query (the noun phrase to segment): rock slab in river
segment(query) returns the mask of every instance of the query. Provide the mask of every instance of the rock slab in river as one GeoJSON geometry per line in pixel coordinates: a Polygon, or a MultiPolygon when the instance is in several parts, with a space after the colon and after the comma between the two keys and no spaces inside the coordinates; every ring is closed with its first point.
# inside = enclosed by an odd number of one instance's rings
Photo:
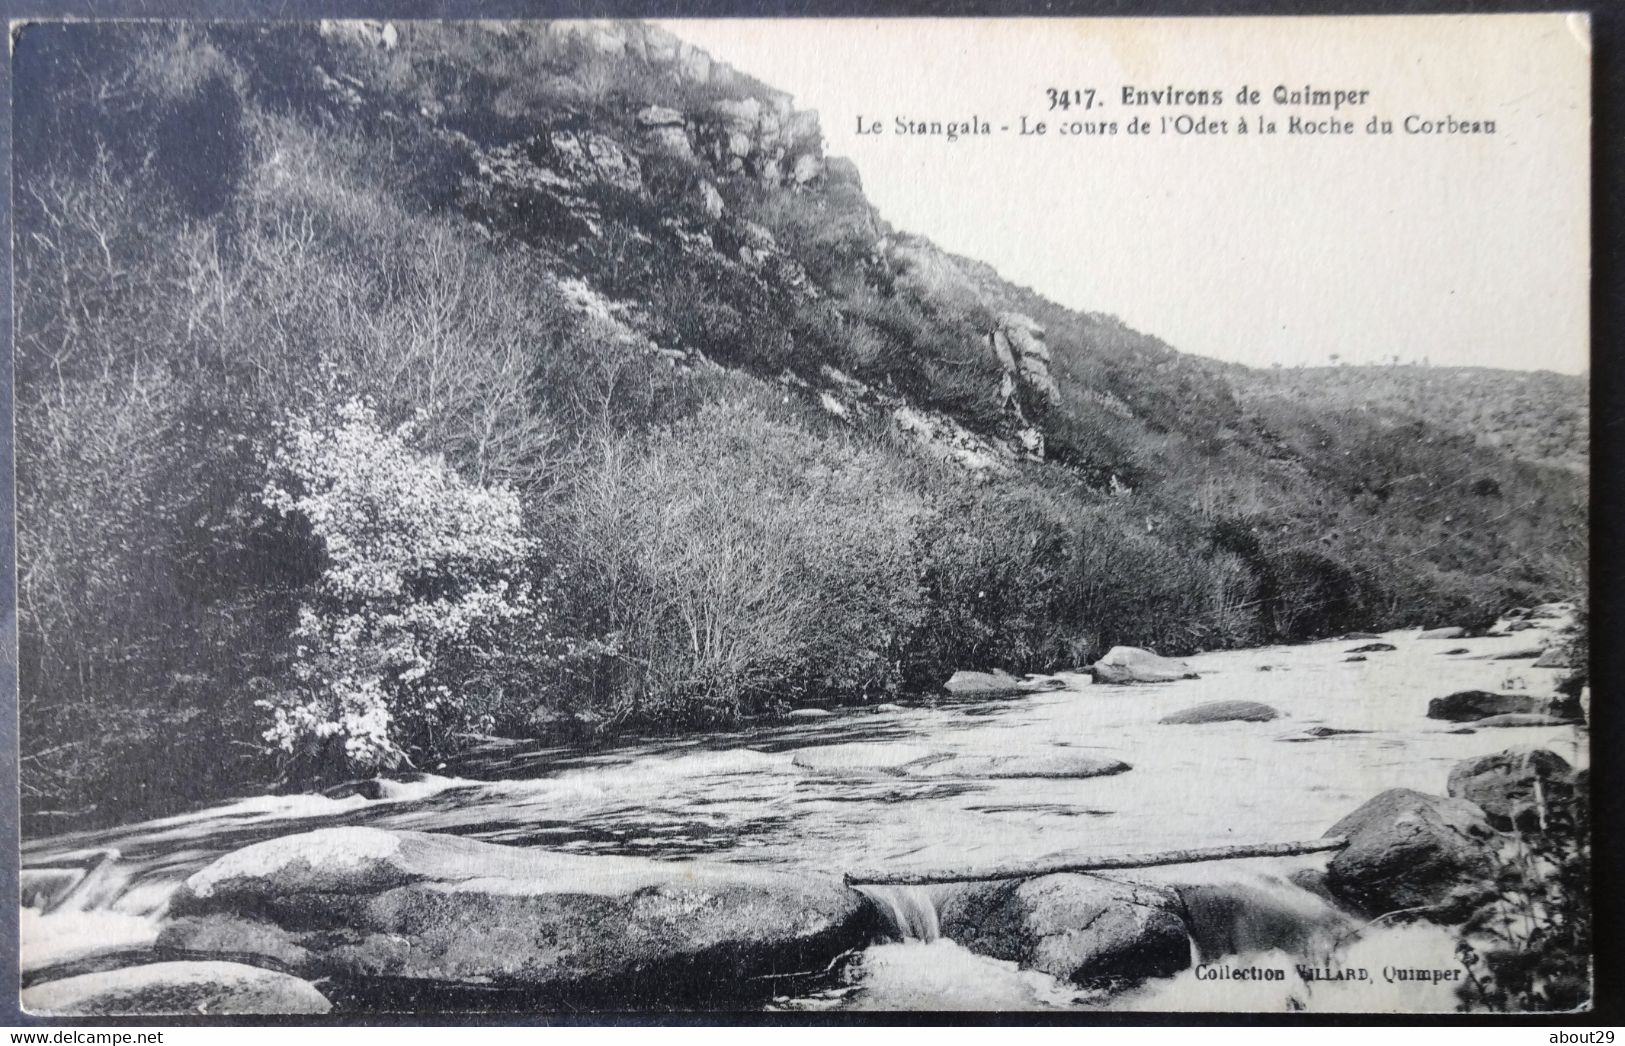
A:
{"type": "Polygon", "coordinates": [[[1087,778],[1112,775],[1130,770],[1131,765],[1116,759],[1091,756],[1062,750],[1053,752],[1017,753],[994,755],[960,755],[908,768],[909,776],[936,777],[957,777],[991,779],[1020,779],[1033,778],[1064,779],[1087,778]]]}
{"type": "Polygon", "coordinates": [[[1075,873],[1059,873],[1027,879],[965,884],[939,903],[939,918],[943,934],[972,951],[1041,971],[1063,981],[1086,984],[1169,975],[1190,966],[1190,939],[1175,895],[1168,890],[1075,873]]]}
{"type": "Polygon", "coordinates": [[[1207,703],[1164,716],[1159,722],[1163,724],[1198,724],[1236,721],[1253,722],[1266,722],[1279,717],[1280,713],[1270,706],[1256,702],[1233,700],[1207,703]]]}
{"type": "Polygon", "coordinates": [[[1427,718],[1456,722],[1475,722],[1489,717],[1510,714],[1550,714],[1555,710],[1552,700],[1523,694],[1503,694],[1479,690],[1468,690],[1433,699],[1428,703],[1427,718]]]}
{"type": "Polygon", "coordinates": [[[823,773],[848,775],[891,774],[896,775],[904,773],[910,764],[944,757],[943,753],[922,746],[876,742],[856,742],[811,747],[797,750],[792,757],[792,764],[798,768],[823,773]]]}
{"type": "Polygon", "coordinates": [[[1394,645],[1384,642],[1369,643],[1344,651],[1349,654],[1360,654],[1376,652],[1391,652],[1397,649],[1394,645]]]}
{"type": "Polygon", "coordinates": [[[1326,836],[1348,836],[1350,844],[1333,857],[1327,867],[1327,887],[1338,897],[1374,915],[1406,908],[1440,906],[1448,911],[1472,902],[1490,888],[1497,868],[1498,836],[1480,808],[1462,799],[1439,797],[1401,788],[1382,792],[1334,825],[1326,836]]]}
{"type": "Polygon", "coordinates": [[[1089,671],[1095,683],[1124,684],[1169,682],[1200,677],[1185,662],[1164,657],[1140,648],[1118,646],[1113,648],[1090,667],[1089,671]]]}
{"type": "Polygon", "coordinates": [[[21,994],[22,1009],[37,1015],[58,1016],[326,1014],[332,1004],[315,987],[294,976],[233,962],[213,961],[179,961],[155,963],[53,980],[24,990],[21,994]]]}
{"type": "Polygon", "coordinates": [[[876,912],[857,892],[831,880],[725,865],[569,854],[496,845],[458,837],[354,827],[326,829],[265,841],[227,855],[189,878],[170,905],[178,919],[160,937],[160,946],[223,953],[251,946],[308,977],[330,976],[363,1006],[488,1007],[494,1003],[643,1005],[674,999],[693,1005],[718,1005],[772,985],[761,975],[817,968],[866,941],[875,926],[876,912]],[[258,939],[234,932],[219,916],[250,921],[258,939]]]}
{"type": "Polygon", "coordinates": [[[1475,728],[1518,728],[1567,726],[1574,725],[1574,721],[1551,715],[1532,713],[1509,713],[1472,721],[1470,725],[1475,728]]]}

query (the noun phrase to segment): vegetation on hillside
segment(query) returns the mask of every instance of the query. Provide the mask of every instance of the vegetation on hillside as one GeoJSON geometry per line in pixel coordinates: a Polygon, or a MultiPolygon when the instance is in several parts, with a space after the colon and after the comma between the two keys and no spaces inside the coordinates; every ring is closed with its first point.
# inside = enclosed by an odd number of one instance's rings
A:
{"type": "Polygon", "coordinates": [[[1476,442],[1437,409],[1370,412],[1267,389],[1235,369],[1184,355],[1107,317],[1073,313],[885,225],[849,167],[823,157],[815,126],[773,93],[642,27],[444,25],[175,27],[133,23],[29,26],[16,42],[16,421],[24,809],[38,825],[109,821],[277,782],[292,787],[435,761],[489,734],[595,737],[617,728],[703,728],[808,702],[864,701],[937,685],[960,666],[1028,671],[1077,666],[1118,643],[1174,653],[1409,624],[1486,624],[1504,607],[1576,594],[1585,557],[1584,488],[1550,453],[1476,442]],[[1044,332],[1015,373],[996,353],[1026,323],[1044,332]]]}

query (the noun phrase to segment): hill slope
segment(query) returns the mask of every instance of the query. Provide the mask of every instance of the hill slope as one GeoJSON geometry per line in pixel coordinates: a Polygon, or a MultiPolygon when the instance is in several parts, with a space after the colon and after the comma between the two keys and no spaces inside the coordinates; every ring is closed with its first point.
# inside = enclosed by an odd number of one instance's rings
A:
{"type": "Polygon", "coordinates": [[[618,725],[701,727],[808,701],[861,700],[937,683],[955,667],[1053,668],[1081,663],[1118,642],[1182,651],[1406,624],[1486,623],[1506,605],[1574,594],[1585,557],[1585,493],[1569,429],[1523,425],[1524,407],[1551,420],[1584,417],[1583,387],[1484,372],[1473,381],[1512,392],[1439,401],[1437,374],[1384,373],[1378,389],[1351,388],[1344,373],[1259,374],[1183,354],[1106,316],[1069,311],[884,222],[851,165],[825,155],[815,115],[655,28],[635,23],[326,24],[258,26],[40,25],[17,43],[17,415],[25,792],[31,815],[105,819],[274,778],[294,783],[419,763],[492,731],[596,734],[618,725]]]}

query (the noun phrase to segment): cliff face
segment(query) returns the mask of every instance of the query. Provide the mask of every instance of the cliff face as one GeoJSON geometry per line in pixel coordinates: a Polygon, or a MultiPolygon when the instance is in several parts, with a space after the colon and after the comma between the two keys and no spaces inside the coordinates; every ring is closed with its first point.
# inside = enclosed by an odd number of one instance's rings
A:
{"type": "Polygon", "coordinates": [[[432,145],[447,176],[425,194],[461,212],[488,240],[544,251],[649,335],[649,349],[684,367],[720,354],[700,338],[672,336],[650,312],[646,286],[601,268],[607,254],[646,253],[659,259],[646,278],[659,281],[661,267],[699,272],[723,295],[773,300],[780,314],[831,308],[842,291],[810,276],[801,259],[817,244],[784,245],[764,218],[797,236],[829,214],[848,227],[843,248],[859,261],[865,282],[902,287],[926,310],[970,319],[946,353],[976,373],[979,422],[968,427],[955,406],[908,394],[884,368],[850,375],[850,361],[811,358],[797,350],[781,376],[845,423],[880,425],[919,441],[928,453],[981,472],[1045,458],[1045,434],[1034,418],[1059,397],[1042,326],[1030,316],[999,305],[947,255],[920,238],[895,235],[863,199],[858,174],[848,161],[826,158],[817,115],[656,27],[634,22],[576,21],[521,25],[496,23],[432,29],[384,22],[324,22],[309,76],[316,108],[361,126],[405,128],[432,145]],[[449,32],[468,65],[458,75],[484,84],[449,93],[429,90],[420,67],[430,51],[442,59],[449,32]],[[542,55],[543,79],[517,61],[506,78],[492,55],[542,55]]]}

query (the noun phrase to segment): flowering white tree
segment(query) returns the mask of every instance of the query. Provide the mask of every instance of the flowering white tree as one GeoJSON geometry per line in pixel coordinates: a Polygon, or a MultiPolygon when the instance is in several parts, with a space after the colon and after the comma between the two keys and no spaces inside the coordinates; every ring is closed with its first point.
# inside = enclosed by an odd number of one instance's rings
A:
{"type": "Polygon", "coordinates": [[[501,686],[501,663],[508,657],[511,634],[539,610],[528,576],[533,551],[516,494],[505,486],[481,487],[465,481],[441,458],[413,450],[410,425],[386,432],[370,405],[352,399],[328,419],[293,418],[273,456],[263,501],[275,511],[303,521],[324,552],[320,576],[300,608],[294,633],[296,689],[264,704],[274,719],[264,738],[289,756],[335,757],[340,743],[346,770],[368,773],[409,763],[410,751],[441,748],[454,731],[489,728],[490,688],[501,686]]]}

